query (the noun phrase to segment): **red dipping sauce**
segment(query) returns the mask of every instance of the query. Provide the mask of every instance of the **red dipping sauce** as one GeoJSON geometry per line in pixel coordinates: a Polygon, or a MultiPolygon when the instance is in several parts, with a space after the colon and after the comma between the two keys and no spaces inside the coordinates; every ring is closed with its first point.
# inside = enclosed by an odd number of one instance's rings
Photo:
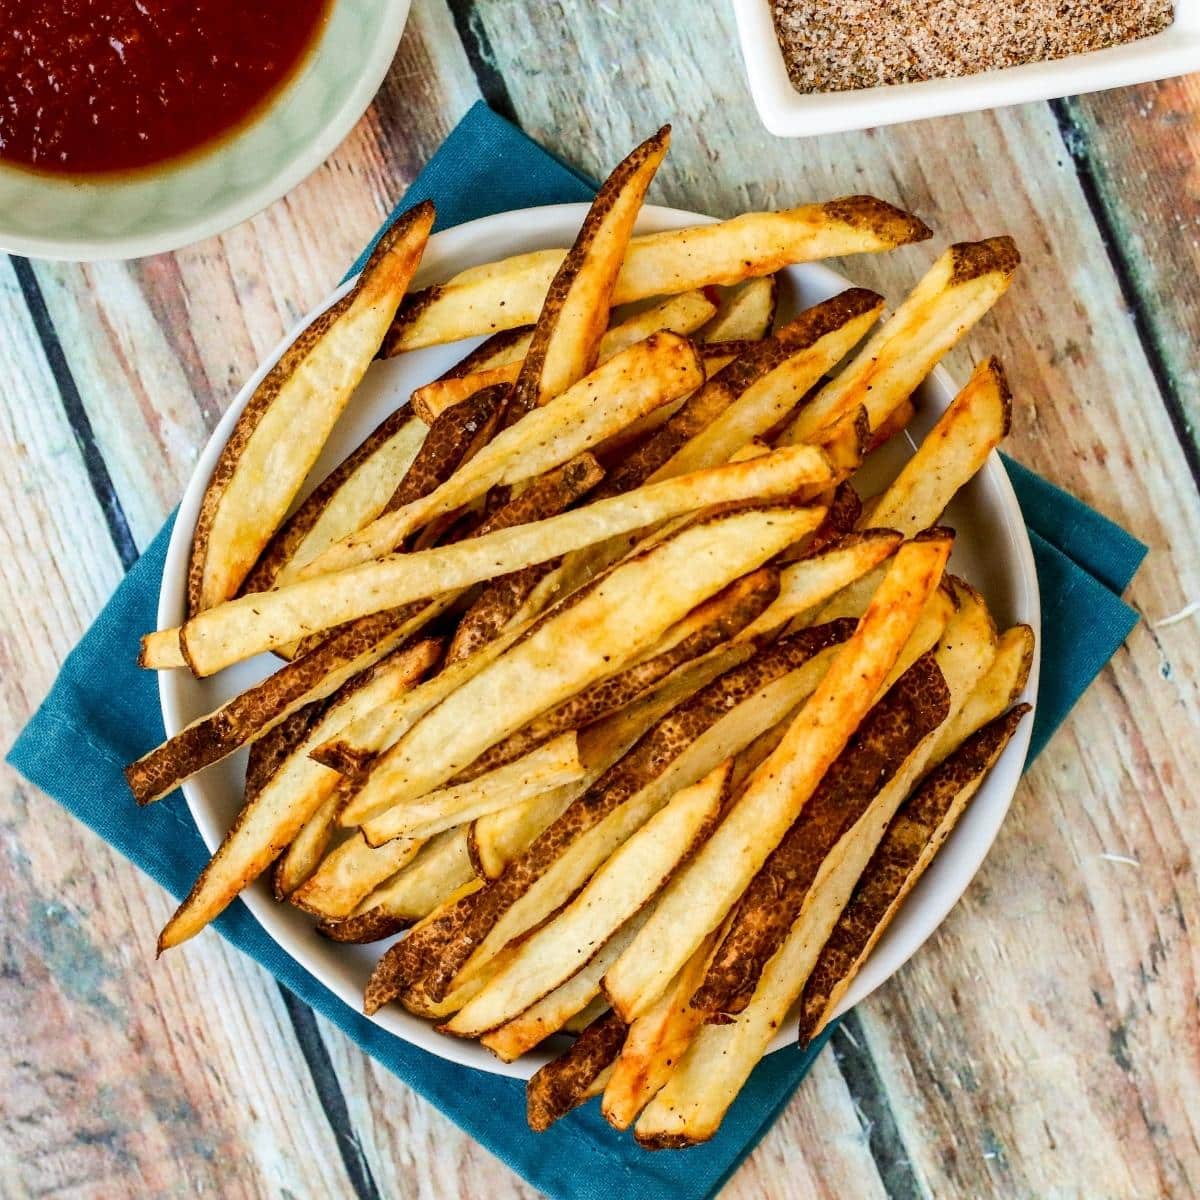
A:
{"type": "Polygon", "coordinates": [[[301,64],[325,20],[331,0],[0,0],[0,159],[55,174],[89,174],[145,168],[192,152],[235,130],[264,107],[301,64]]]}

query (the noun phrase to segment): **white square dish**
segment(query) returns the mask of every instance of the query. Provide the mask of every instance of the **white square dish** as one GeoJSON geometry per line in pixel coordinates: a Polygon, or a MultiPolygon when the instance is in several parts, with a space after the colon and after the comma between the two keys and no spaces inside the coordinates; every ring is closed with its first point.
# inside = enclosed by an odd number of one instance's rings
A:
{"type": "Polygon", "coordinates": [[[1200,0],[1175,0],[1175,22],[1160,34],[1106,50],[959,77],[841,92],[802,94],[791,84],[773,23],[771,0],[732,0],[751,94],[766,129],[781,137],[814,136],[1061,97],[1161,79],[1200,69],[1200,0]]]}

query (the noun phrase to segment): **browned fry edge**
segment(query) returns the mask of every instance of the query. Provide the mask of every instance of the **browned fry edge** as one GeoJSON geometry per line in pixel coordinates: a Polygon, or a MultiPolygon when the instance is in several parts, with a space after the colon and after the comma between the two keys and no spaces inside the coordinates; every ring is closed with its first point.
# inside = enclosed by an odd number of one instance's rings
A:
{"type": "Polygon", "coordinates": [[[224,494],[236,470],[244,449],[264,415],[282,387],[339,317],[348,310],[371,277],[398,242],[421,224],[432,227],[436,212],[431,201],[426,200],[400,216],[379,239],[355,285],[343,298],[320,315],[300,333],[259,385],[238,418],[230,437],[223,448],[208,483],[192,537],[187,578],[187,617],[196,616],[199,606],[209,533],[224,494]]]}
{"type": "Polygon", "coordinates": [[[827,202],[822,206],[829,216],[854,228],[868,230],[884,241],[897,246],[927,240],[933,236],[933,231],[916,216],[873,196],[857,194],[838,198],[827,202]]]}
{"type": "Polygon", "coordinates": [[[610,1010],[592,1022],[563,1054],[541,1068],[529,1080],[527,1086],[527,1118],[529,1126],[536,1132],[542,1132],[584,1101],[588,1088],[601,1072],[616,1059],[624,1042],[628,1027],[615,1012],[610,1010]]]}
{"type": "Polygon", "coordinates": [[[361,914],[340,919],[323,919],[316,925],[317,933],[332,941],[349,944],[365,944],[381,940],[409,928],[415,922],[389,914],[383,907],[377,906],[361,914]]]}
{"type": "Polygon", "coordinates": [[[957,287],[989,273],[1012,274],[1021,261],[1021,257],[1014,241],[1010,236],[1004,235],[979,241],[952,244],[949,248],[952,265],[950,284],[957,287]]]}

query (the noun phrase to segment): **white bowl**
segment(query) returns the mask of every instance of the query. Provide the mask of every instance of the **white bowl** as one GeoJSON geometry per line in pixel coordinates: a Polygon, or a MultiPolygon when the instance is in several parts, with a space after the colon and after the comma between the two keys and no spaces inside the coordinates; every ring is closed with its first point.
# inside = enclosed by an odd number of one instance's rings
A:
{"type": "Polygon", "coordinates": [[[768,131],[783,137],[813,136],[1049,99],[1166,78],[1200,69],[1200,0],[1175,0],[1175,22],[1161,33],[1129,44],[1052,61],[1007,68],[968,76],[840,92],[802,94],[791,85],[773,23],[771,0],[732,0],[752,98],[768,131]]]}
{"type": "MultiPolygon", "coordinates": [[[[869,995],[919,948],[966,888],[990,846],[1008,808],[1024,764],[1032,722],[1026,718],[937,859],[914,890],[849,991],[843,1010],[869,995]]],[[[1040,634],[1038,590],[1031,548],[1016,499],[998,456],[994,455],[951,506],[946,520],[959,531],[952,566],[981,589],[1001,626],[1026,621],[1040,634]]],[[[433,236],[414,286],[440,281],[463,269],[507,255],[571,244],[588,206],[569,204],[512,212],[474,221],[433,236]]],[[[356,1011],[372,967],[388,943],[361,946],[333,944],[316,934],[312,917],[274,900],[264,879],[243,893],[243,898],[271,938],[356,1011]]],[[[449,368],[474,342],[434,347],[373,364],[314,471],[316,481],[343,459],[381,419],[409,398],[411,390],[449,368]]],[[[183,620],[188,549],[203,493],[217,458],[250,394],[300,329],[348,289],[346,283],[280,343],[228,409],[200,457],[183,498],[166,558],[158,611],[159,628],[176,626],[183,620]]],[[[180,670],[159,673],[161,707],[169,736],[275,669],[279,662],[267,654],[201,681],[180,670]]],[[[391,1004],[373,1019],[398,1037],[451,1060],[496,1073],[526,1078],[550,1055],[537,1052],[505,1065],[475,1042],[438,1035],[431,1024],[391,1004]]],[[[239,809],[245,765],[245,752],[209,768],[183,785],[190,810],[209,849],[216,849],[239,809]]],[[[813,264],[786,269],[781,311],[806,307],[845,289],[849,281],[824,266],[813,264]]],[[[923,437],[957,391],[947,374],[939,368],[921,390],[914,434],[923,437]]],[[[913,448],[896,439],[865,466],[867,488],[874,491],[897,472],[913,448]]],[[[676,209],[645,207],[637,225],[641,233],[708,222],[712,219],[676,209]]],[[[784,1026],[772,1049],[794,1042],[793,1030],[784,1026]]],[[[1025,699],[1035,699],[1038,673],[1035,661],[1025,699]]]]}
{"type": "Polygon", "coordinates": [[[169,251],[221,232],[262,210],[302,181],[334,151],[367,108],[391,65],[407,19],[411,0],[334,0],[326,23],[299,70],[270,104],[241,130],[178,162],[108,179],[59,178],[0,163],[0,250],[31,257],[76,261],[129,258],[169,251]]]}

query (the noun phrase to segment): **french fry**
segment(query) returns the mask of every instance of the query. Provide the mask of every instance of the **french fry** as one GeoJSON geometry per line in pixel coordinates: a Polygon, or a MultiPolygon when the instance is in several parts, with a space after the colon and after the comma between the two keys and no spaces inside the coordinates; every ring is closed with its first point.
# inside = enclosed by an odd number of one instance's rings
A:
{"type": "Polygon", "coordinates": [[[653,479],[667,478],[726,461],[746,444],[777,426],[801,401],[811,388],[863,338],[884,308],[881,296],[855,287],[803,312],[778,331],[774,338],[791,349],[791,353],[756,382],[741,392],[655,471],[653,479]]]}
{"type": "Polygon", "coordinates": [[[629,1026],[603,1095],[602,1114],[618,1130],[626,1129],[667,1081],[694,1036],[705,1020],[705,1014],[690,1004],[691,997],[702,980],[712,953],[722,933],[716,931],[704,940],[657,1001],[646,1012],[629,1026]]]}
{"type": "MultiPolygon", "coordinates": [[[[721,284],[730,285],[775,272],[787,265],[848,254],[879,252],[931,237],[929,229],[916,218],[870,196],[854,196],[773,213],[750,213],[716,224],[635,237],[630,244],[612,299],[614,305],[721,284]]],[[[445,283],[414,293],[402,306],[385,341],[384,353],[389,356],[408,350],[485,334],[533,322],[542,308],[553,277],[567,254],[564,250],[540,251],[466,270],[445,283]]]]}
{"type": "Polygon", "coordinates": [[[665,126],[631,152],[605,180],[592,203],[572,247],[558,267],[546,293],[523,364],[510,396],[510,411],[519,414],[540,406],[565,391],[595,367],[602,335],[608,324],[613,294],[635,222],[648,187],[667,150],[670,139],[670,126],[665,126]]]}
{"type": "Polygon", "coordinates": [[[626,1026],[615,1014],[608,1012],[587,1027],[571,1047],[556,1059],[539,1069],[527,1084],[527,1122],[534,1131],[543,1132],[588,1098],[589,1090],[603,1072],[617,1057],[626,1033],[626,1026]]]}
{"type": "Polygon", "coordinates": [[[879,429],[894,409],[906,401],[938,362],[1007,290],[1020,259],[1011,237],[997,237],[978,242],[954,244],[943,253],[905,301],[868,342],[853,361],[802,408],[784,436],[790,442],[806,442],[842,414],[861,404],[867,409],[872,430],[879,429]]]}
{"type": "Polygon", "coordinates": [[[319,717],[324,707],[324,701],[317,700],[303,706],[251,743],[247,760],[244,788],[244,798],[250,800],[277,771],[319,717]]]}
{"type": "Polygon", "coordinates": [[[926,777],[916,792],[900,806],[852,893],[805,984],[800,1000],[799,1041],[803,1047],[822,1031],[885,930],[945,840],[1011,738],[1030,706],[1020,705],[986,723],[926,777]]]}
{"type": "MultiPolygon", "coordinates": [[[[598,362],[602,363],[653,333],[665,330],[682,335],[694,333],[717,309],[699,290],[671,297],[632,316],[607,330],[600,340],[598,362]]],[[[462,372],[445,376],[415,390],[411,399],[413,411],[428,425],[446,409],[455,406],[486,387],[515,383],[520,373],[530,336],[519,347],[520,353],[473,372],[462,372]]]]}
{"type": "Polygon", "coordinates": [[[216,917],[245,887],[261,874],[335,788],[339,776],[309,759],[307,751],[356,712],[411,686],[436,658],[437,644],[418,643],[379,665],[369,677],[351,682],[330,704],[281,765],[244,806],[229,833],[159,937],[159,953],[195,935],[216,917]]]}
{"type": "Polygon", "coordinates": [[[545,405],[527,413],[503,431],[436,490],[413,503],[386,514],[329,549],[303,570],[307,577],[344,569],[393,551],[413,530],[482,496],[493,487],[518,483],[545,473],[596,446],[638,418],[695,390],[704,378],[700,360],[693,344],[675,334],[660,331],[618,354],[545,405]]]}
{"type": "Polygon", "coordinates": [[[378,965],[369,994],[369,1004],[384,1003],[419,978],[435,1001],[444,999],[455,980],[472,964],[489,960],[515,936],[566,901],[605,858],[679,787],[702,777],[725,758],[735,754],[815,688],[834,648],[851,635],[851,621],[799,632],[710,681],[658,720],[624,756],[477,896],[447,912],[389,952],[378,965]],[[512,912],[519,903],[533,915],[512,912]]]}
{"type": "Polygon", "coordinates": [[[337,818],[344,801],[344,796],[339,786],[335,786],[331,795],[316,809],[280,856],[272,872],[272,889],[276,899],[283,901],[317,869],[337,831],[337,818]]]}
{"type": "Polygon", "coordinates": [[[852,483],[847,479],[838,484],[829,503],[827,515],[822,524],[807,543],[788,552],[783,557],[786,562],[814,556],[830,548],[854,531],[862,512],[862,502],[852,483]]]}
{"type": "Polygon", "coordinates": [[[803,808],[798,818],[767,858],[734,907],[728,929],[691,1004],[710,1014],[739,1013],[748,1003],[766,963],[783,942],[823,861],[870,803],[882,783],[894,775],[922,739],[943,723],[949,712],[950,692],[931,653],[919,658],[869,712],[803,808]]]}
{"type": "Polygon", "coordinates": [[[421,448],[428,429],[406,405],[389,416],[354,451],[318,485],[276,532],[242,585],[243,592],[261,592],[286,581],[291,565],[305,563],[381,514],[421,448]]]}
{"type": "Polygon", "coordinates": [[[726,291],[720,298],[717,310],[710,320],[700,331],[701,341],[717,343],[734,340],[757,341],[769,336],[775,317],[778,299],[778,275],[765,275],[726,291]]]}
{"type": "Polygon", "coordinates": [[[357,831],[327,855],[314,874],[292,893],[288,900],[294,905],[324,919],[340,919],[349,916],[368,895],[412,861],[425,843],[423,839],[397,838],[379,847],[371,847],[357,831]]]}
{"type": "Polygon", "coordinates": [[[434,220],[434,206],[426,201],[399,218],[377,245],[353,289],[305,329],[264,378],[242,412],[216,464],[203,499],[192,542],[188,573],[188,610],[191,615],[234,596],[286,514],[354,389],[372,362],[420,260],[434,220]]]}
{"type": "Polygon", "coordinates": [[[578,736],[574,731],[563,733],[532,750],[526,755],[466,782],[434,790],[416,799],[395,805],[362,824],[362,832],[370,845],[379,846],[395,837],[430,837],[456,825],[468,823],[479,817],[535,799],[541,793],[574,783],[583,777],[586,769],[579,755],[578,736]]]}
{"type": "Polygon", "coordinates": [[[809,611],[880,565],[896,551],[903,540],[900,534],[884,529],[873,529],[860,534],[849,535],[822,552],[789,565],[781,571],[779,594],[767,609],[737,635],[738,640],[755,640],[781,629],[794,618],[809,611]]]}
{"type": "Polygon", "coordinates": [[[547,924],[536,930],[479,993],[446,1024],[446,1031],[462,1036],[478,1036],[512,1019],[576,973],[620,927],[656,894],[684,858],[715,824],[725,798],[731,761],[727,760],[694,785],[681,789],[600,867],[575,899],[547,924]]]}
{"type": "Polygon", "coordinates": [[[326,919],[317,925],[318,932],[334,941],[350,943],[365,943],[391,936],[425,917],[455,891],[472,880],[474,874],[468,854],[466,829],[461,828],[447,831],[429,840],[395,876],[381,884],[362,900],[349,916],[339,919],[326,919]]]}
{"type": "MultiPolygon", "coordinates": [[[[810,447],[790,447],[751,461],[732,464],[657,484],[553,517],[424,551],[394,555],[332,575],[305,580],[262,594],[238,598],[197,616],[178,634],[193,672],[203,677],[241,660],[312,633],[380,612],[393,611],[419,598],[458,591],[493,574],[517,569],[559,555],[566,546],[659,522],[682,513],[745,500],[787,496],[828,479],[828,465],[823,455],[810,447]]],[[[808,517],[788,519],[788,527],[804,525],[808,517]]]]}
{"type": "Polygon", "coordinates": [[[604,979],[604,990],[617,1013],[630,1022],[651,1005],[709,932],[723,920],[753,876],[799,814],[827,770],[852,735],[917,622],[927,598],[937,586],[953,541],[945,531],[902,545],[851,639],[841,648],[820,684],[796,717],[779,747],[757,770],[721,824],[660,897],[653,917],[604,979]]]}
{"type": "MultiPolygon", "coordinates": [[[[645,912],[636,914],[574,975],[517,1017],[480,1038],[482,1044],[504,1062],[512,1062],[564,1027],[569,1019],[584,1008],[599,994],[601,978],[606,968],[636,934],[645,919],[645,912]]],[[[448,1032],[448,1027],[442,1026],[440,1030],[448,1032]]]]}
{"type": "Polygon", "coordinates": [[[819,522],[820,510],[765,508],[716,517],[688,529],[622,564],[532,630],[523,640],[444,700],[378,759],[342,816],[345,823],[359,823],[390,805],[413,798],[445,781],[527,721],[641,653],[693,607],[741,575],[753,570],[819,522]],[[654,585],[661,577],[678,581],[668,594],[654,585]]]}
{"type": "Polygon", "coordinates": [[[579,792],[575,785],[566,785],[542,794],[524,803],[478,818],[470,824],[468,835],[468,847],[474,872],[482,879],[495,879],[501,874],[507,863],[520,854],[562,813],[579,792]]]}
{"type": "Polygon", "coordinates": [[[898,529],[907,536],[935,522],[958,490],[977,473],[993,450],[1008,433],[1011,419],[1011,396],[999,361],[992,357],[979,363],[972,376],[871,511],[870,523],[898,529]]]}
{"type": "Polygon", "coordinates": [[[399,625],[387,618],[338,632],[311,653],[292,662],[207,715],[198,719],[124,769],[127,782],[138,804],[149,803],[170,793],[185,779],[268,733],[302,707],[325,698],[399,647],[419,621],[419,606],[409,622],[399,625]]]}

